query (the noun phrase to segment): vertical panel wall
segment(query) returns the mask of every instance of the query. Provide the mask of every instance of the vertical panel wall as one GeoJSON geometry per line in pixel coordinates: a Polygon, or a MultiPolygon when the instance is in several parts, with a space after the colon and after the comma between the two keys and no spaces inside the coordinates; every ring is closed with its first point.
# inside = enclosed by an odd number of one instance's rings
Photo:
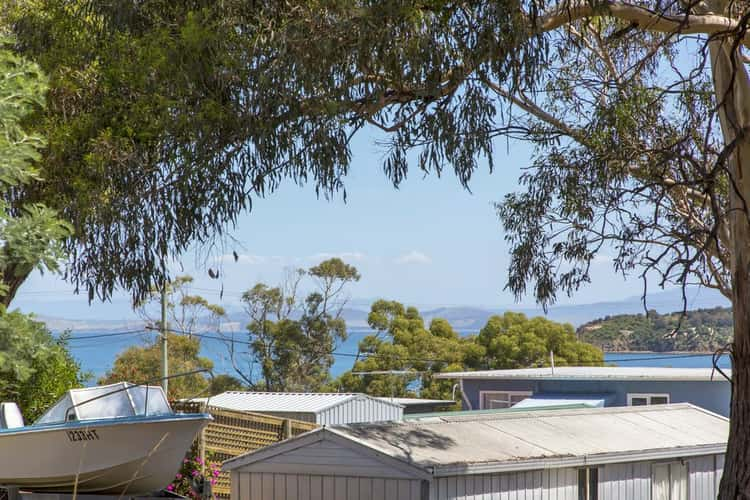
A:
{"type": "MultiPolygon", "coordinates": [[[[688,462],[689,486],[689,498],[692,500],[699,500],[716,498],[718,493],[717,470],[717,456],[705,456],[692,458],[688,462]]],[[[721,473],[719,469],[719,478],[721,473]]]]}
{"type": "Polygon", "coordinates": [[[317,423],[324,425],[345,424],[349,423],[370,422],[397,421],[401,420],[403,416],[403,408],[399,406],[375,399],[358,397],[348,400],[343,403],[321,411],[317,416],[317,423]]]}
{"type": "Polygon", "coordinates": [[[574,468],[527,471],[511,473],[456,476],[435,478],[430,485],[430,500],[578,500],[577,487],[577,472],[574,468]]]}
{"type": "MultiPolygon", "coordinates": [[[[599,500],[649,500],[651,496],[652,474],[652,467],[655,462],[636,462],[620,464],[609,464],[599,467],[599,500]]],[[[723,455],[709,455],[684,459],[687,465],[688,481],[688,497],[692,500],[704,500],[716,498],[718,490],[717,478],[720,478],[723,455]]],[[[677,458],[660,462],[681,461],[677,458]]]]}
{"type": "Polygon", "coordinates": [[[651,462],[635,462],[620,464],[607,464],[599,468],[599,485],[598,492],[600,500],[651,500],[651,462]]]}
{"type": "Polygon", "coordinates": [[[233,500],[401,500],[421,500],[421,481],[417,480],[368,478],[364,477],[336,477],[295,474],[239,472],[232,474],[233,488],[233,500]]]}
{"type": "MultiPolygon", "coordinates": [[[[439,477],[424,485],[421,480],[377,477],[295,474],[271,472],[232,472],[232,500],[426,500],[536,500],[578,500],[578,468],[562,468],[497,474],[486,474],[439,477]]],[[[599,465],[598,500],[651,500],[653,461],[599,465]]],[[[723,455],[686,458],[689,499],[694,500],[705,500],[716,497],[723,463],[723,455]]]]}

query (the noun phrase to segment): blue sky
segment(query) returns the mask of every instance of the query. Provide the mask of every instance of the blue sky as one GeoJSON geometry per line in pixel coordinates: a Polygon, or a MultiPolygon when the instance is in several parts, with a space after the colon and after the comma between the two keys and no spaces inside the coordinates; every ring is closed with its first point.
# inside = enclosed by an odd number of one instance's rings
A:
{"type": "MultiPolygon", "coordinates": [[[[509,258],[500,223],[491,204],[518,187],[517,181],[522,169],[529,165],[532,151],[526,144],[497,141],[495,155],[496,170],[491,176],[485,166],[471,181],[471,193],[462,189],[452,174],[425,177],[416,168],[398,190],[394,189],[381,170],[382,151],[374,144],[374,135],[360,135],[355,143],[351,173],[346,180],[347,203],[340,196],[331,201],[317,198],[312,187],[301,187],[288,183],[266,198],[254,200],[252,212],[243,215],[230,233],[239,244],[229,246],[242,256],[239,262],[224,258],[222,279],[217,281],[207,277],[202,251],[191,252],[181,258],[181,267],[195,276],[197,289],[218,301],[217,293],[223,282],[226,303],[236,302],[238,294],[259,281],[277,283],[285,267],[308,267],[329,256],[339,256],[358,267],[363,279],[351,287],[349,293],[353,299],[389,298],[420,306],[451,305],[506,306],[514,303],[513,295],[503,291],[509,258]]],[[[74,296],[69,286],[57,277],[34,275],[22,288],[15,303],[21,309],[47,315],[74,318],[120,319],[130,316],[126,294],[120,293],[111,304],[95,303],[89,307],[85,296],[74,296]]],[[[605,255],[594,263],[593,282],[571,298],[561,297],[559,304],[585,303],[614,300],[641,294],[641,285],[635,278],[627,281],[613,271],[605,255]]],[[[533,299],[525,298],[521,305],[532,305],[533,299]]]]}

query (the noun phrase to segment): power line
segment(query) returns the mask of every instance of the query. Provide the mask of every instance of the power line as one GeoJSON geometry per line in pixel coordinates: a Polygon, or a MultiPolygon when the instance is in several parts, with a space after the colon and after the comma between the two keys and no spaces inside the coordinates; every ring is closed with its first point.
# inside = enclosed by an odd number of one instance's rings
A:
{"type": "MultiPolygon", "coordinates": [[[[622,358],[605,360],[606,363],[623,363],[635,361],[647,361],[654,360],[675,359],[712,356],[710,353],[695,353],[693,354],[644,356],[636,358],[622,358]]],[[[227,343],[251,346],[252,342],[234,339],[202,333],[193,333],[170,329],[169,331],[176,334],[191,335],[204,339],[220,341],[227,343]]],[[[370,353],[353,353],[333,351],[327,354],[340,357],[347,357],[363,359],[367,359],[371,357],[380,357],[387,356],[386,354],[370,353]]],[[[452,360],[433,358],[400,358],[392,358],[397,361],[406,362],[417,362],[452,363],[456,360],[452,360]]],[[[580,363],[585,365],[586,363],[580,363]]]]}
{"type": "MultiPolygon", "coordinates": [[[[82,344],[76,342],[90,340],[94,340],[138,334],[153,334],[155,329],[147,326],[141,329],[116,332],[110,332],[99,334],[86,334],[68,337],[68,341],[76,341],[75,345],[71,345],[72,348],[81,349],[98,347],[103,344],[99,342],[87,344],[82,344]]],[[[708,357],[711,353],[687,353],[689,354],[644,356],[638,357],[613,358],[604,361],[608,363],[626,363],[633,362],[708,357]]],[[[187,332],[170,328],[168,332],[183,335],[191,335],[197,338],[239,345],[251,346],[252,342],[219,335],[213,335],[206,333],[187,332]]],[[[370,353],[363,352],[357,353],[332,351],[326,354],[336,357],[345,357],[365,360],[374,357],[390,357],[386,354],[370,353]]],[[[452,363],[456,360],[432,358],[411,358],[391,357],[392,361],[407,362],[438,363],[452,363]]],[[[594,363],[580,363],[585,365],[594,363]]],[[[120,339],[125,341],[130,339],[120,339]]]]}
{"type": "Polygon", "coordinates": [[[75,336],[69,336],[67,340],[83,340],[105,338],[127,335],[139,334],[146,333],[151,333],[142,328],[142,329],[126,331],[118,332],[111,332],[99,334],[86,334],[75,336]]]}
{"type": "Polygon", "coordinates": [[[696,357],[708,357],[714,355],[711,353],[691,353],[693,354],[670,355],[666,355],[646,356],[638,358],[631,358],[613,359],[605,360],[608,362],[620,362],[643,361],[669,359],[693,358],[696,357]]]}

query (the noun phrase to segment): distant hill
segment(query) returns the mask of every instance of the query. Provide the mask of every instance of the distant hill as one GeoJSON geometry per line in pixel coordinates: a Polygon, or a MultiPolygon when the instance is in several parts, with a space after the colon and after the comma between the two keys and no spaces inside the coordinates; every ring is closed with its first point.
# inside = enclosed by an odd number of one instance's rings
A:
{"type": "MultiPolygon", "coordinates": [[[[484,326],[490,316],[508,311],[522,312],[528,316],[546,316],[549,320],[571,323],[574,327],[596,319],[616,315],[636,315],[645,311],[640,297],[631,297],[622,300],[587,304],[552,306],[546,313],[541,308],[509,306],[497,307],[419,305],[420,311],[426,322],[438,317],[448,320],[457,331],[477,331],[484,326]]],[[[129,302],[97,303],[83,307],[68,300],[45,299],[44,303],[35,307],[21,303],[17,305],[25,312],[37,312],[39,318],[47,323],[54,332],[69,329],[76,331],[111,331],[137,328],[144,323],[129,309],[129,302]]],[[[376,298],[354,300],[341,312],[349,328],[366,329],[369,306],[376,298]]],[[[678,310],[683,306],[680,290],[668,290],[650,294],[647,303],[648,308],[663,313],[678,310]]],[[[706,309],[728,305],[727,299],[711,289],[689,294],[689,305],[691,309],[706,309]]],[[[226,331],[244,331],[249,319],[238,303],[225,303],[228,315],[221,327],[226,331]]]]}
{"type": "Polygon", "coordinates": [[[607,351],[713,351],[731,341],[732,333],[732,312],[730,308],[717,307],[713,308],[688,311],[684,317],[681,312],[662,314],[652,311],[647,314],[624,314],[609,316],[580,325],[577,332],[580,339],[598,346],[607,351]]]}

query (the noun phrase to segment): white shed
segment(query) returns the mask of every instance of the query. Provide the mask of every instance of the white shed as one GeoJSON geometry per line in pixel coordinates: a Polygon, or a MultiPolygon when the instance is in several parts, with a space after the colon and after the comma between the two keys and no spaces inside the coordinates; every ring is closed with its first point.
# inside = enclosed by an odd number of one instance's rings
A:
{"type": "Polygon", "coordinates": [[[395,423],[323,427],[290,440],[226,461],[223,469],[231,471],[232,500],[477,500],[482,499],[533,500],[703,500],[716,497],[728,432],[728,419],[688,404],[652,406],[518,411],[483,415],[432,417],[395,423]]]}
{"type": "Polygon", "coordinates": [[[285,393],[263,392],[228,391],[212,397],[208,402],[210,406],[223,408],[231,410],[267,414],[283,418],[288,418],[327,425],[401,420],[404,406],[387,400],[357,393],[285,393]]]}

